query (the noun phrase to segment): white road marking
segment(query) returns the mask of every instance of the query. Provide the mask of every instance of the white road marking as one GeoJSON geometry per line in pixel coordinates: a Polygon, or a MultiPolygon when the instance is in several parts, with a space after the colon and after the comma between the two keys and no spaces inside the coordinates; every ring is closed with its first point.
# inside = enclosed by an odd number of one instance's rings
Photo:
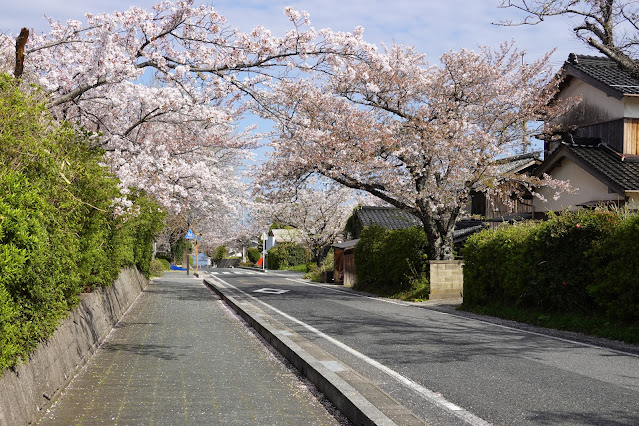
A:
{"type": "MultiPolygon", "coordinates": [[[[491,424],[446,399],[441,395],[405,377],[386,366],[343,343],[325,334],[319,330],[289,315],[282,311],[226,282],[223,282],[225,286],[233,289],[258,303],[267,307],[276,313],[288,319],[330,342],[379,370],[389,375],[435,405],[447,410],[456,416],[472,425],[480,426],[486,426],[491,424]]],[[[222,281],[221,279],[216,277],[217,280],[222,281]]]]}
{"type": "MultiPolygon", "coordinates": [[[[443,312],[435,310],[430,310],[430,312],[462,319],[480,322],[509,330],[552,339],[558,341],[611,352],[623,355],[639,358],[639,354],[618,350],[583,342],[568,339],[523,329],[513,327],[501,324],[496,324],[492,322],[478,318],[471,318],[461,315],[457,315],[453,313],[443,312]]],[[[301,280],[288,278],[287,280],[294,282],[348,294],[355,296],[362,296],[353,293],[338,289],[311,283],[301,280]]],[[[408,305],[394,300],[368,296],[363,296],[380,302],[392,304],[406,307],[423,309],[417,306],[408,305]]]]}
{"type": "Polygon", "coordinates": [[[272,294],[278,295],[283,294],[289,292],[289,290],[279,289],[263,288],[258,290],[254,290],[253,293],[257,293],[272,294]]]}

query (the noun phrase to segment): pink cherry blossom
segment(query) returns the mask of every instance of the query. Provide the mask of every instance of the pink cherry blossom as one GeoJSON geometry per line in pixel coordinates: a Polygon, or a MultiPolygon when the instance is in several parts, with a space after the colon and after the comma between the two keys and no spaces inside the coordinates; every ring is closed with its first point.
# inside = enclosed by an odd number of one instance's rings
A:
{"type": "Polygon", "coordinates": [[[264,92],[265,101],[258,110],[263,116],[278,120],[279,136],[272,141],[273,154],[261,171],[260,181],[264,190],[293,186],[315,174],[322,175],[351,188],[367,192],[394,206],[411,212],[421,219],[431,246],[429,256],[434,259],[452,259],[453,229],[469,201],[471,189],[481,187],[496,192],[522,187],[533,190],[538,186],[548,186],[563,190],[568,187],[567,183],[551,179],[500,173],[494,160],[518,152],[523,139],[541,130],[531,124],[561,111],[548,105],[556,91],[558,82],[550,72],[548,54],[534,63],[521,65],[521,53],[506,44],[495,50],[486,48],[478,52],[465,50],[443,54],[439,65],[431,65],[422,54],[409,47],[394,45],[380,52],[363,42],[352,46],[354,55],[334,58],[331,70],[306,80],[272,82],[270,92],[264,92]]]}

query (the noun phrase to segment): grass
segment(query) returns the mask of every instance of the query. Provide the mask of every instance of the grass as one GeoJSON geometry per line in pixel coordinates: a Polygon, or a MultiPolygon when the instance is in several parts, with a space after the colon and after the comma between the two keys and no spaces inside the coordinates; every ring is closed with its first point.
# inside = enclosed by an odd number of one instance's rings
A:
{"type": "Polygon", "coordinates": [[[303,265],[290,266],[283,269],[288,270],[306,273],[308,272],[308,268],[306,264],[301,264],[303,265]]]}
{"type": "Polygon", "coordinates": [[[392,287],[364,286],[358,283],[353,287],[355,290],[370,293],[376,296],[406,301],[417,302],[428,300],[430,289],[428,282],[423,281],[412,284],[411,288],[400,291],[396,288],[392,287]]]}
{"type": "Polygon", "coordinates": [[[574,314],[530,310],[513,307],[505,307],[487,306],[471,308],[463,305],[458,309],[483,315],[487,315],[512,320],[519,322],[553,329],[576,332],[599,337],[635,344],[639,343],[639,323],[610,320],[597,315],[574,314]]]}
{"type": "Polygon", "coordinates": [[[406,291],[400,292],[390,296],[391,298],[406,301],[419,302],[423,301],[428,300],[429,296],[430,288],[428,283],[423,283],[406,291]]]}

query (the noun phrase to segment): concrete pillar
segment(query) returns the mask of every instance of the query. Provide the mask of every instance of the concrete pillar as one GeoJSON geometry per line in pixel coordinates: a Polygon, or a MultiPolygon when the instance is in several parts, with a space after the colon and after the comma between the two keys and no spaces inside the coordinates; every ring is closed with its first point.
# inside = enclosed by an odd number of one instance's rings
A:
{"type": "Polygon", "coordinates": [[[463,260],[454,260],[434,261],[429,261],[430,267],[430,292],[429,299],[431,300],[463,297],[463,260]]]}

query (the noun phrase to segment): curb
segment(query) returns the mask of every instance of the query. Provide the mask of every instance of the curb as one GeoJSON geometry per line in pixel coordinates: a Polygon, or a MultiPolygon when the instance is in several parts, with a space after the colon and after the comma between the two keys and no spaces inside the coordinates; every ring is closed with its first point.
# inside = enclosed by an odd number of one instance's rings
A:
{"type": "Polygon", "coordinates": [[[239,266],[235,268],[238,269],[242,269],[249,270],[262,273],[267,273],[268,270],[264,269],[253,268],[251,267],[239,266]]]}
{"type": "Polygon", "coordinates": [[[272,346],[294,366],[299,372],[316,386],[333,405],[355,425],[396,425],[396,423],[388,417],[345,380],[340,377],[281,331],[273,328],[265,319],[268,315],[251,313],[240,305],[247,305],[226,294],[205,278],[202,282],[218,295],[253,328],[272,346]]]}

